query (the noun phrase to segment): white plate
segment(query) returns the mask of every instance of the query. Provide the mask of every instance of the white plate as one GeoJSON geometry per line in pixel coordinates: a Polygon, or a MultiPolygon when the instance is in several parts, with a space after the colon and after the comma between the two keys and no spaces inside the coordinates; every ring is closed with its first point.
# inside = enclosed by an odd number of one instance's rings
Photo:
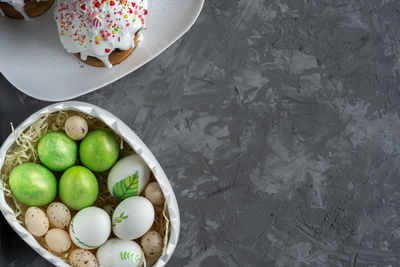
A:
{"type": "MultiPolygon", "coordinates": [[[[179,210],[175,195],[167,177],[159,163],[152,153],[139,137],[124,123],[112,114],[105,110],[94,105],[82,102],[70,101],[72,102],[64,102],[51,105],[36,112],[19,125],[15,130],[16,135],[22,132],[35,122],[46,114],[62,110],[76,110],[100,119],[123,138],[148,165],[152,171],[162,190],[167,201],[170,219],[171,232],[166,252],[157,262],[153,267],[161,267],[165,265],[171,257],[176,247],[178,241],[180,228],[180,219],[179,210]]],[[[16,221],[14,213],[5,200],[4,192],[0,187],[0,210],[3,215],[11,226],[22,239],[44,258],[53,264],[60,267],[71,267],[69,265],[43,248],[29,232],[16,221]]],[[[0,168],[2,167],[7,151],[11,145],[15,142],[15,136],[11,134],[5,141],[0,148],[0,168]]]]}
{"type": "Polygon", "coordinates": [[[140,46],[125,61],[111,69],[92,67],[80,62],[75,56],[66,52],[60,42],[56,25],[52,17],[52,9],[45,14],[30,21],[22,21],[0,16],[0,72],[18,89],[28,95],[42,100],[59,101],[70,99],[88,93],[111,83],[134,71],[161,53],[184,34],[195,22],[201,11],[204,0],[149,0],[149,13],[147,23],[147,29],[144,33],[144,39],[140,46]]]}

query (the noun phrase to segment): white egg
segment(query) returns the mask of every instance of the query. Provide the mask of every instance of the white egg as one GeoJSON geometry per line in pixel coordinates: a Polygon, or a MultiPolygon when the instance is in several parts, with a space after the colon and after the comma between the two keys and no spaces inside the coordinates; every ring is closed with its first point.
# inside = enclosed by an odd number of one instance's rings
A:
{"type": "Polygon", "coordinates": [[[87,249],[93,249],[98,247],[102,245],[108,238],[110,234],[111,230],[111,223],[109,215],[102,209],[95,207],[89,207],[79,211],[72,220],[70,226],[69,230],[72,241],[79,247],[87,249]]]}
{"type": "Polygon", "coordinates": [[[113,231],[118,238],[125,240],[130,240],[138,238],[145,234],[151,227],[154,221],[155,212],[153,206],[150,201],[143,197],[139,196],[134,196],[136,197],[131,197],[124,200],[118,205],[114,212],[112,217],[112,221],[113,231]]]}
{"type": "Polygon", "coordinates": [[[99,248],[96,255],[100,266],[105,267],[141,267],[143,264],[143,254],[140,246],[136,242],[132,241],[128,241],[115,238],[112,238],[99,248]]]}
{"type": "Polygon", "coordinates": [[[143,190],[147,184],[149,180],[150,174],[150,169],[141,157],[137,155],[130,155],[119,160],[113,167],[110,171],[108,176],[107,183],[109,191],[115,198],[123,200],[129,197],[134,196],[140,195],[143,190]]]}

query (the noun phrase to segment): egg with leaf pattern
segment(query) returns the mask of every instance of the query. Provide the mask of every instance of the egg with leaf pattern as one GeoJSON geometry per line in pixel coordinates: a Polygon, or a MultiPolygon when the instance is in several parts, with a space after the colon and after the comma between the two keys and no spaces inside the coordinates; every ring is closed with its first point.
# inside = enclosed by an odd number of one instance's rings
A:
{"type": "Polygon", "coordinates": [[[150,169],[144,161],[139,155],[130,155],[119,160],[112,168],[109,173],[107,181],[108,190],[113,196],[113,197],[121,200],[125,199],[129,197],[140,195],[146,186],[149,180],[150,176],[150,169]]]}
{"type": "Polygon", "coordinates": [[[136,242],[132,241],[123,240],[115,238],[110,239],[98,249],[96,255],[99,262],[100,266],[107,267],[138,267],[143,266],[143,254],[140,246],[136,242]]]}
{"type": "Polygon", "coordinates": [[[121,239],[126,240],[130,240],[138,238],[145,234],[151,227],[154,221],[155,213],[154,208],[151,202],[147,199],[143,197],[139,196],[135,196],[126,199],[121,202],[116,208],[113,214],[112,219],[112,228],[115,235],[121,239]]]}
{"type": "Polygon", "coordinates": [[[88,207],[79,211],[72,219],[70,224],[69,231],[71,238],[75,245],[81,248],[88,249],[94,249],[102,245],[108,238],[110,234],[111,230],[111,223],[109,215],[102,209],[95,207],[88,207]]]}

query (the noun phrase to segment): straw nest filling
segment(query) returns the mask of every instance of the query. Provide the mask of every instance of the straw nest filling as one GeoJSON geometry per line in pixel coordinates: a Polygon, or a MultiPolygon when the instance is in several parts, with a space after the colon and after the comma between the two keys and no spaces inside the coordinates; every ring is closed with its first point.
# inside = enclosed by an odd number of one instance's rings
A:
{"type": "MultiPolygon", "coordinates": [[[[120,147],[120,158],[128,155],[135,154],[135,151],[117,134],[99,119],[80,112],[69,110],[58,111],[45,115],[35,122],[21,133],[15,133],[13,127],[12,130],[14,135],[15,141],[7,151],[4,162],[0,172],[0,190],[4,190],[5,200],[14,213],[15,220],[23,226],[25,213],[29,207],[15,198],[10,189],[9,182],[9,176],[14,167],[23,163],[30,162],[40,163],[37,150],[38,143],[41,137],[48,132],[55,131],[64,131],[64,125],[67,118],[74,115],[78,115],[86,119],[90,131],[98,129],[106,129],[111,130],[118,140],[120,147]]],[[[170,232],[170,224],[167,201],[162,205],[158,206],[154,206],[155,212],[155,219],[151,229],[156,231],[163,237],[163,251],[160,257],[166,253],[170,232]]],[[[121,201],[113,198],[109,192],[107,186],[107,180],[108,172],[95,173],[99,186],[99,194],[94,206],[102,208],[107,205],[117,206],[121,201]]],[[[71,251],[77,248],[72,242],[71,248],[66,252],[60,254],[50,250],[46,244],[44,237],[34,237],[40,245],[54,255],[60,258],[69,264],[68,257],[71,251]]],[[[144,266],[151,266],[157,261],[159,257],[151,259],[147,258],[144,263],[144,266]]],[[[53,172],[58,181],[62,173],[53,172]]],[[[156,181],[152,172],[149,182],[156,181]]],[[[40,207],[45,213],[48,205],[40,207]]],[[[78,212],[70,209],[72,217],[78,212]]],[[[112,232],[109,238],[116,237],[112,232]]],[[[54,201],[60,201],[58,195],[54,201]]],[[[96,255],[96,249],[90,251],[96,255]]],[[[140,244],[140,239],[133,240],[140,244]]],[[[4,207],[0,207],[5,211],[9,210],[4,207]]]]}

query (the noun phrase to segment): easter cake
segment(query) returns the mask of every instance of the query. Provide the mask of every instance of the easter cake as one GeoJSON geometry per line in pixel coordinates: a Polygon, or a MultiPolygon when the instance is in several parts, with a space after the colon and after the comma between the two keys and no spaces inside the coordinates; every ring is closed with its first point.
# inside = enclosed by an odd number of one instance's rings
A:
{"type": "Polygon", "coordinates": [[[96,118],[77,111],[66,110],[50,113],[41,118],[17,136],[14,144],[8,149],[0,174],[2,188],[6,202],[13,210],[19,224],[26,228],[43,248],[72,267],[89,266],[121,267],[126,266],[151,266],[165,254],[171,232],[168,205],[160,186],[146,162],[118,135],[103,122],[96,118]]]}
{"type": "Polygon", "coordinates": [[[71,0],[67,1],[59,0],[54,12],[54,18],[57,24],[60,39],[64,47],[69,53],[73,53],[85,63],[97,67],[111,67],[124,61],[133,51],[138,45],[143,38],[142,32],[146,25],[145,18],[148,12],[148,5],[147,0],[71,0]]]}
{"type": "Polygon", "coordinates": [[[48,10],[53,4],[55,0],[0,0],[0,14],[3,13],[9,17],[17,19],[27,19],[39,16],[48,10]]]}

